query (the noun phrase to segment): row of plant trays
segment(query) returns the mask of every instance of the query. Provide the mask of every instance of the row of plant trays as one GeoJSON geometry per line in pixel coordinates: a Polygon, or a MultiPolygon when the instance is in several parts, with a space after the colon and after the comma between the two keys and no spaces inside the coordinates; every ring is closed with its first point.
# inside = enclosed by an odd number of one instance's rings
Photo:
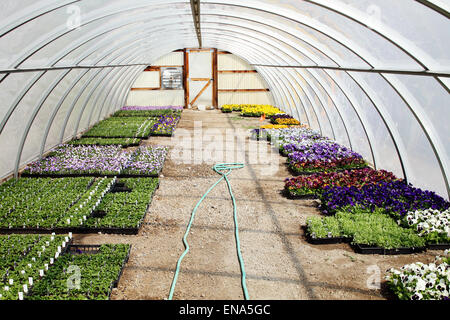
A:
{"type": "MultiPolygon", "coordinates": [[[[137,227],[133,228],[99,227],[101,228],[85,227],[78,227],[56,228],[0,228],[0,234],[49,234],[53,233],[58,234],[65,234],[71,232],[75,234],[90,234],[97,233],[112,234],[133,235],[137,235],[148,212],[152,203],[155,192],[159,189],[159,181],[156,188],[153,193],[149,203],[146,208],[145,212],[137,227]]],[[[132,190],[127,188],[121,183],[116,183],[109,192],[129,192],[132,190]],[[116,189],[116,184],[118,186],[116,189]]],[[[94,211],[90,217],[100,217],[101,213],[98,211],[94,211]]]]}
{"type": "Polygon", "coordinates": [[[357,253],[362,254],[370,254],[391,255],[410,254],[423,252],[427,250],[443,250],[450,249],[450,244],[430,244],[425,247],[415,248],[398,248],[388,249],[371,245],[352,243],[353,239],[350,237],[340,237],[318,238],[312,238],[307,232],[307,227],[302,225],[302,229],[304,230],[306,238],[308,242],[314,245],[337,244],[345,243],[346,244],[350,244],[351,248],[357,253]]]}
{"type": "MultiPolygon", "coordinates": [[[[102,245],[75,245],[71,244],[66,248],[69,254],[77,255],[78,254],[96,254],[98,253],[101,246],[102,245]]],[[[130,245],[127,255],[121,267],[119,274],[117,278],[113,283],[112,281],[110,288],[109,287],[108,300],[109,300],[113,289],[117,287],[124,270],[126,263],[128,263],[131,251],[132,245],[130,245]]]]}
{"type": "Polygon", "coordinates": [[[288,199],[293,200],[316,200],[320,198],[319,195],[315,194],[311,194],[297,195],[293,194],[287,190],[283,188],[282,195],[288,199]]]}
{"type": "Polygon", "coordinates": [[[20,177],[43,178],[54,178],[77,177],[106,177],[111,178],[115,177],[120,178],[142,178],[140,177],[149,178],[158,178],[162,170],[162,169],[156,173],[150,174],[127,174],[117,173],[113,174],[97,173],[74,173],[56,174],[58,173],[52,174],[36,174],[22,173],[20,177]]]}
{"type": "Polygon", "coordinates": [[[102,139],[100,138],[107,139],[140,139],[144,140],[149,138],[151,135],[150,133],[149,135],[141,136],[119,136],[121,135],[113,136],[82,136],[82,138],[93,138],[102,139]]]}
{"type": "MultiPolygon", "coordinates": [[[[313,172],[309,171],[301,172],[296,171],[289,166],[289,164],[286,164],[290,173],[294,176],[305,176],[323,173],[323,171],[317,171],[313,172]]],[[[330,170],[326,171],[328,172],[340,172],[347,171],[364,169],[369,168],[366,164],[366,166],[354,167],[355,168],[338,169],[332,171],[330,170]]]]}

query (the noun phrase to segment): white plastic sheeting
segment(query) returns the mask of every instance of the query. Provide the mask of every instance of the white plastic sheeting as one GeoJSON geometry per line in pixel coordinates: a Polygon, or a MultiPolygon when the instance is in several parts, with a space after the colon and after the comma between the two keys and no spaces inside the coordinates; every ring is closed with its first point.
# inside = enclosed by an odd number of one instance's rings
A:
{"type": "MultiPolygon", "coordinates": [[[[447,122],[450,118],[450,40],[449,1],[443,0],[200,0],[201,40],[203,46],[232,52],[254,67],[268,84],[276,105],[314,128],[361,153],[378,168],[388,169],[418,186],[435,191],[448,199],[450,192],[450,134],[447,122]]],[[[0,112],[0,178],[19,171],[20,167],[60,143],[71,138],[121,107],[126,100],[130,88],[144,68],[175,49],[199,47],[190,0],[3,0],[0,5],[0,90],[2,103],[0,112]]]]}

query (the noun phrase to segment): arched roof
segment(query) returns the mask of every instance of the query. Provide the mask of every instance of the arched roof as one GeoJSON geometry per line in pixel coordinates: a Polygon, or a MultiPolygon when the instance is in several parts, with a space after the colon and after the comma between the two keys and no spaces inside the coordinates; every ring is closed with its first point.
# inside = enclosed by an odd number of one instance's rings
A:
{"type": "Polygon", "coordinates": [[[255,68],[266,81],[277,105],[324,134],[359,151],[378,168],[390,170],[418,186],[435,191],[448,198],[450,193],[449,181],[450,127],[447,122],[450,117],[449,99],[450,75],[450,2],[443,0],[306,0],[302,1],[248,0],[163,0],[27,0],[17,1],[7,0],[0,3],[0,90],[3,104],[0,110],[0,177],[16,173],[21,166],[83,130],[119,108],[125,103],[131,85],[144,69],[159,57],[179,48],[204,46],[226,50],[244,59],[255,68]]]}

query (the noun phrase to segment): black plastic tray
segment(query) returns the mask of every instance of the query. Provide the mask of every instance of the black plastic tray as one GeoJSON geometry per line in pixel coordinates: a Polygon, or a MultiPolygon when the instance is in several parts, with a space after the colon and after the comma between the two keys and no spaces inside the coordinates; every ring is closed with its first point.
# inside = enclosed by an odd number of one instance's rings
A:
{"type": "MultiPolygon", "coordinates": [[[[102,245],[75,245],[71,244],[73,245],[67,246],[69,254],[96,254],[98,253],[101,246],[102,245]]],[[[108,299],[110,299],[111,293],[113,288],[117,288],[119,282],[126,264],[129,260],[129,258],[131,251],[132,245],[130,245],[126,256],[123,262],[117,278],[117,279],[112,282],[109,289],[108,295],[108,299]]]]}
{"type": "Polygon", "coordinates": [[[301,228],[304,232],[307,241],[311,244],[317,245],[330,244],[351,243],[352,239],[353,238],[347,237],[340,237],[320,238],[312,238],[310,234],[307,232],[307,228],[308,229],[306,225],[301,226],[301,228]]]}
{"type": "Polygon", "coordinates": [[[387,249],[379,247],[369,245],[359,244],[351,244],[351,246],[355,252],[362,254],[370,254],[391,255],[395,255],[406,254],[419,253],[425,251],[426,249],[425,247],[417,248],[405,248],[387,249]]]}
{"type": "Polygon", "coordinates": [[[153,174],[120,174],[122,173],[112,174],[91,173],[75,174],[35,174],[23,173],[22,172],[21,177],[37,178],[54,178],[77,177],[108,177],[113,178],[111,177],[126,178],[137,178],[142,177],[155,178],[159,177],[160,172],[153,174]]]}
{"type": "Polygon", "coordinates": [[[327,170],[315,172],[299,172],[295,170],[288,164],[287,165],[288,169],[291,174],[295,176],[307,176],[311,175],[324,173],[326,171],[331,173],[332,172],[339,172],[355,170],[363,169],[368,168],[368,166],[351,168],[344,169],[340,169],[334,170],[333,171],[327,170]]]}
{"type": "Polygon", "coordinates": [[[443,250],[450,249],[450,243],[445,243],[447,244],[428,244],[427,247],[428,249],[433,250],[443,250]]]}
{"type": "Polygon", "coordinates": [[[106,234],[115,234],[134,235],[138,234],[139,231],[152,203],[156,190],[158,190],[160,186],[159,180],[158,183],[147,206],[144,214],[142,218],[139,223],[139,226],[134,228],[111,228],[103,227],[97,228],[83,227],[61,228],[0,228],[0,234],[49,234],[54,232],[56,234],[63,234],[71,232],[77,234],[91,234],[100,232],[106,234]]]}

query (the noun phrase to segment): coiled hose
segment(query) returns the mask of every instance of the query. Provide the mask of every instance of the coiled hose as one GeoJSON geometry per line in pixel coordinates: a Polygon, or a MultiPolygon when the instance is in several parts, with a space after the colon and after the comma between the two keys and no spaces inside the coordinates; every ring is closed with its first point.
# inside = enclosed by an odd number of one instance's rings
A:
{"type": "Polygon", "coordinates": [[[201,203],[206,197],[222,180],[226,181],[233,205],[233,213],[235,229],[235,234],[237,253],[241,271],[241,282],[245,300],[250,300],[246,284],[246,276],[244,264],[240,248],[240,243],[237,216],[236,202],[232,190],[231,185],[228,179],[228,175],[234,170],[243,168],[245,164],[239,163],[221,163],[223,164],[218,164],[213,167],[214,171],[223,176],[218,181],[213,184],[197,203],[192,212],[190,220],[183,238],[183,242],[185,247],[185,251],[181,255],[177,262],[177,264],[168,299],[172,300],[177,280],[179,275],[181,263],[186,254],[188,253],[190,248],[187,239],[189,233],[197,210],[201,203]]]}

